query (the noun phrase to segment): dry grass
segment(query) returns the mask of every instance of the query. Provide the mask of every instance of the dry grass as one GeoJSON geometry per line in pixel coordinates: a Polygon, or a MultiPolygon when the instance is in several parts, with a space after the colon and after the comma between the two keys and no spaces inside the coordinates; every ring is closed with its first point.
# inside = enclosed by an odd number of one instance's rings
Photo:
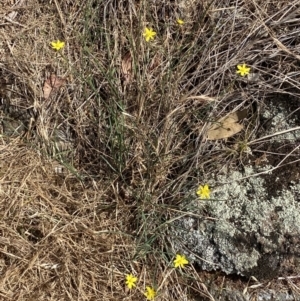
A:
{"type": "Polygon", "coordinates": [[[5,300],[141,300],[145,285],[153,285],[160,290],[158,300],[209,300],[209,293],[196,272],[191,266],[182,274],[169,268],[174,254],[166,238],[171,221],[184,213],[179,210],[179,204],[188,199],[199,183],[207,183],[212,172],[224,165],[237,166],[243,156],[242,149],[216,147],[224,142],[209,142],[202,138],[207,124],[234,110],[248,108],[250,113],[247,129],[232,138],[231,145],[246,145],[257,138],[258,118],[254,108],[266,106],[273,94],[291,95],[299,100],[299,16],[295,13],[300,7],[298,1],[194,1],[135,1],[81,1],[57,0],[51,1],[27,0],[15,9],[11,0],[4,0],[0,5],[1,96],[6,104],[19,113],[17,117],[10,112],[10,117],[22,120],[26,129],[21,135],[8,137],[4,130],[0,147],[0,193],[1,223],[0,254],[1,266],[0,297],[5,300]],[[43,97],[43,82],[53,73],[68,79],[68,84],[46,101],[43,97]],[[248,81],[235,75],[236,65],[244,62],[250,66],[253,73],[259,74],[258,81],[248,81]],[[138,289],[129,294],[124,288],[124,276],[129,272],[139,276],[138,289]],[[133,66],[128,83],[122,71],[122,59],[131,55],[133,66]],[[158,33],[155,41],[146,43],[141,35],[145,26],[151,27],[158,33]],[[56,54],[48,44],[55,39],[66,41],[66,47],[56,54]],[[57,165],[64,166],[64,173],[58,174],[54,170],[57,165]],[[180,28],[176,23],[178,16],[186,21],[180,28]],[[19,12],[11,21],[7,15],[14,11],[19,12]]]}

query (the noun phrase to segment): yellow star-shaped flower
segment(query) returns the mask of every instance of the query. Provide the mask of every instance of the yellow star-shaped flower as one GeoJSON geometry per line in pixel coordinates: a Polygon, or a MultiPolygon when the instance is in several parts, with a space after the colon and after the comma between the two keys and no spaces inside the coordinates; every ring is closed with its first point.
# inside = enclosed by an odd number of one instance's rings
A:
{"type": "Polygon", "coordinates": [[[146,286],[146,292],[143,294],[146,296],[147,300],[154,300],[154,299],[156,296],[156,291],[152,288],[148,286],[146,286]]]}
{"type": "Polygon", "coordinates": [[[182,24],[183,26],[185,22],[181,19],[177,19],[177,24],[181,26],[182,24]]]}
{"type": "Polygon", "coordinates": [[[137,277],[135,277],[131,274],[127,274],[129,275],[126,275],[126,282],[125,282],[128,288],[131,289],[136,286],[135,282],[137,281],[137,277]]]}
{"type": "Polygon", "coordinates": [[[145,39],[147,42],[151,40],[154,40],[155,35],[156,37],[156,32],[152,30],[154,29],[149,28],[146,27],[144,30],[143,37],[144,35],[145,39]]]}
{"type": "Polygon", "coordinates": [[[206,183],[203,187],[201,184],[196,192],[197,195],[202,199],[209,199],[210,197],[210,190],[208,185],[206,183]]]}
{"type": "Polygon", "coordinates": [[[57,50],[57,51],[61,49],[65,46],[65,42],[58,40],[56,41],[51,42],[51,47],[56,50],[57,50]]]}
{"type": "Polygon", "coordinates": [[[175,260],[173,261],[175,268],[180,267],[180,268],[184,268],[184,264],[185,265],[189,263],[185,256],[186,255],[181,255],[177,254],[175,260]]]}
{"type": "Polygon", "coordinates": [[[241,65],[237,65],[237,69],[238,69],[236,72],[236,73],[241,75],[242,76],[248,75],[251,69],[250,67],[247,67],[245,63],[241,65]]]}

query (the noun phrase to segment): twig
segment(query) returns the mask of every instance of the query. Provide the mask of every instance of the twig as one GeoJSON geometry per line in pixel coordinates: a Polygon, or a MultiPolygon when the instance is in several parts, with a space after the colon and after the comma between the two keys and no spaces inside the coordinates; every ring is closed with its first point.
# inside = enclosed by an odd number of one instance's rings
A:
{"type": "Polygon", "coordinates": [[[286,130],[282,131],[269,135],[262,137],[258,139],[252,141],[247,144],[250,145],[251,145],[265,139],[280,135],[293,131],[300,130],[300,126],[297,127],[296,127],[286,130]]]}
{"type": "Polygon", "coordinates": [[[54,0],[56,7],[60,17],[62,23],[66,31],[66,23],[61,9],[58,2],[56,1],[58,0],[54,0]]]}

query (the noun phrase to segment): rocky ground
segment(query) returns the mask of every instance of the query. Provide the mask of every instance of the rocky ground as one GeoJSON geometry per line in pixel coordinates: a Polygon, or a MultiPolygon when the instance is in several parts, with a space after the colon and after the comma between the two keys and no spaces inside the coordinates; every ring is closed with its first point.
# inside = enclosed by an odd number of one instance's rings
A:
{"type": "MultiPolygon", "coordinates": [[[[183,218],[176,222],[176,229],[174,233],[174,245],[177,250],[182,250],[199,265],[199,268],[208,271],[217,271],[225,275],[235,276],[246,282],[250,279],[256,279],[260,284],[281,279],[292,279],[297,283],[300,272],[300,226],[299,222],[300,214],[300,132],[299,128],[286,133],[260,140],[260,138],[298,127],[300,123],[299,101],[281,97],[270,102],[270,106],[262,110],[260,121],[263,126],[257,139],[257,143],[250,145],[240,170],[234,170],[228,166],[215,173],[214,177],[209,184],[212,188],[211,200],[203,200],[195,199],[189,206],[195,215],[183,218]]],[[[280,289],[272,290],[264,288],[256,288],[256,300],[300,300],[300,295],[291,295],[281,281],[280,289]]],[[[217,290],[215,296],[220,295],[216,300],[252,300],[249,291],[243,294],[241,287],[236,288],[234,281],[230,281],[232,289],[229,284],[222,294],[217,290]]]]}

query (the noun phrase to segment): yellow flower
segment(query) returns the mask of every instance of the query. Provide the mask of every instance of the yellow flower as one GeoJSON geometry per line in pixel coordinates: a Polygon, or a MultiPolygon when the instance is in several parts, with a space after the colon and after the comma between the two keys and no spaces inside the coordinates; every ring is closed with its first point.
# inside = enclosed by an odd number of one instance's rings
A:
{"type": "Polygon", "coordinates": [[[146,286],[146,292],[143,294],[146,296],[147,300],[154,300],[154,299],[156,296],[156,291],[152,288],[148,286],[146,286]]]}
{"type": "Polygon", "coordinates": [[[210,197],[210,190],[208,185],[206,184],[203,186],[200,185],[196,193],[201,199],[209,199],[210,197]]]}
{"type": "Polygon", "coordinates": [[[185,22],[181,19],[177,19],[177,24],[181,26],[182,24],[183,26],[185,22]]]}
{"type": "Polygon", "coordinates": [[[245,63],[241,65],[237,65],[238,71],[237,69],[236,73],[241,75],[242,76],[248,75],[251,69],[250,67],[247,67],[245,63]]]}
{"type": "Polygon", "coordinates": [[[65,46],[65,42],[63,42],[59,40],[51,42],[51,45],[53,49],[57,50],[57,51],[61,49],[65,46]]]}
{"type": "Polygon", "coordinates": [[[126,282],[125,282],[128,288],[131,289],[136,286],[135,282],[137,281],[137,277],[135,277],[131,274],[127,274],[129,275],[126,275],[126,282]]]}
{"type": "Polygon", "coordinates": [[[152,30],[154,29],[149,28],[146,27],[144,30],[143,37],[144,35],[145,39],[147,42],[151,40],[154,40],[155,35],[156,37],[156,32],[152,30]]]}
{"type": "Polygon", "coordinates": [[[186,255],[181,255],[177,254],[175,260],[173,261],[175,268],[180,267],[180,268],[184,268],[184,264],[185,265],[189,263],[185,256],[186,255]]]}

